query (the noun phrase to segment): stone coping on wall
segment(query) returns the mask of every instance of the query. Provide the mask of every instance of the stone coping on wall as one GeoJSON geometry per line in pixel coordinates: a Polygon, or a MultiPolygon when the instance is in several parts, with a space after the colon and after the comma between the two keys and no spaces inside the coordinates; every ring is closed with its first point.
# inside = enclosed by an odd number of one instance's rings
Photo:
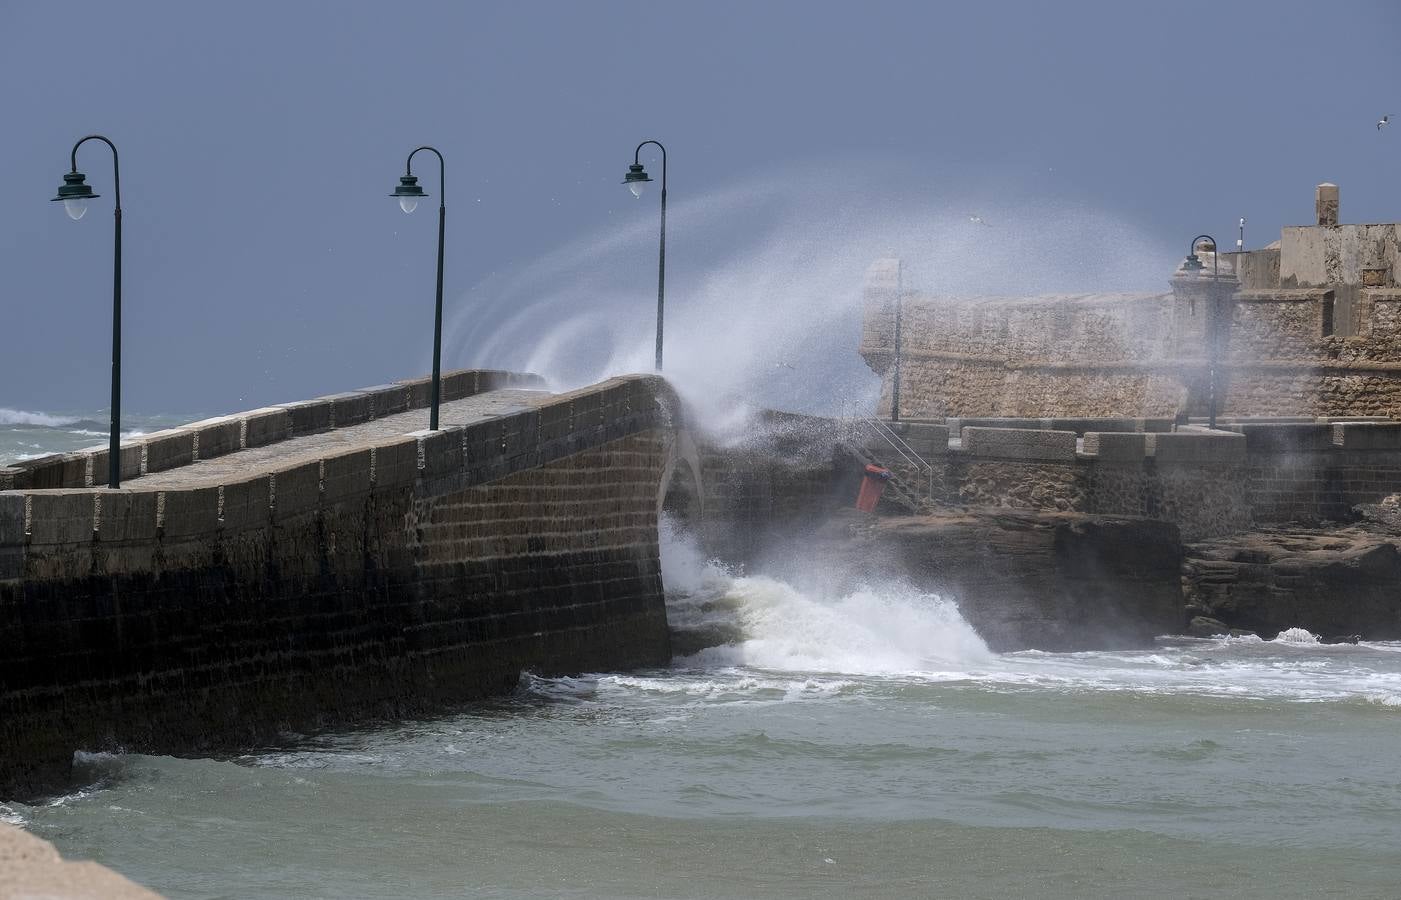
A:
{"type": "Polygon", "coordinates": [[[22,577],[24,548],[97,542],[128,543],[191,538],[264,526],[335,503],[353,495],[400,489],[419,480],[432,492],[490,482],[650,428],[668,424],[678,406],[669,386],[658,375],[622,376],[565,394],[541,394],[529,407],[459,425],[380,438],[357,445],[329,447],[323,456],[308,462],[299,460],[266,470],[214,480],[194,478],[180,484],[126,487],[115,491],[105,487],[0,491],[0,579],[22,577]]]}
{"type": "MultiPolygon", "coordinates": [[[[121,476],[126,479],[188,465],[199,460],[355,424],[430,405],[431,377],[423,377],[300,401],[293,402],[207,419],[141,436],[121,444],[121,476]]],[[[110,453],[106,444],[68,453],[55,454],[0,466],[0,490],[32,490],[94,487],[105,484],[110,453]]],[[[544,380],[538,375],[497,370],[464,369],[443,373],[441,380],[441,401],[447,402],[489,391],[507,388],[544,388],[544,380]]]]}
{"type": "Polygon", "coordinates": [[[1335,454],[1348,451],[1383,452],[1401,456],[1401,421],[1356,421],[1335,422],[1222,423],[1216,430],[1196,425],[1183,425],[1171,434],[1089,433],[1084,437],[1081,458],[1120,462],[1129,462],[1152,458],[1159,462],[1236,464],[1256,459],[1278,459],[1303,454],[1335,454]]]}

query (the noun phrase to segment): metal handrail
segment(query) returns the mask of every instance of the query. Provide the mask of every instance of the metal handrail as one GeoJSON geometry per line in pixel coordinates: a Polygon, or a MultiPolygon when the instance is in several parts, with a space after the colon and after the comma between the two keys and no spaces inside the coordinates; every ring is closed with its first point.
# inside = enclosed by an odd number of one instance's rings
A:
{"type": "MultiPolygon", "coordinates": [[[[874,417],[866,416],[856,416],[845,419],[854,426],[859,423],[875,431],[878,436],[885,441],[904,463],[914,468],[922,476],[925,483],[925,498],[933,500],[933,489],[934,471],[932,465],[926,461],[897,433],[884,422],[874,417]]],[[[854,441],[856,430],[853,426],[851,437],[854,441]]]]}

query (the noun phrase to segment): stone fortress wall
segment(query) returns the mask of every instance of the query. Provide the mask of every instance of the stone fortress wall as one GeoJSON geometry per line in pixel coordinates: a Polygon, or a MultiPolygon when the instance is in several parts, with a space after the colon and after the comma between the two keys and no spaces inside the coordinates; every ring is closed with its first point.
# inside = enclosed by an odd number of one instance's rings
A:
{"type": "Polygon", "coordinates": [[[880,260],[868,272],[861,354],[883,381],[879,412],[888,417],[891,409],[897,297],[901,307],[901,417],[934,419],[949,416],[1202,416],[1207,411],[1206,320],[1214,296],[1223,299],[1227,313],[1221,371],[1221,414],[1313,416],[1401,416],[1401,225],[1338,225],[1336,186],[1318,188],[1318,225],[1285,228],[1279,245],[1245,253],[1199,253],[1206,267],[1196,274],[1179,268],[1168,292],[1151,294],[1058,295],[1035,297],[940,297],[901,288],[899,260],[880,260]]]}
{"type": "Polygon", "coordinates": [[[431,710],[441,704],[511,689],[523,668],[548,673],[666,664],[670,654],[657,543],[659,493],[672,459],[680,404],[660,377],[628,376],[563,395],[494,389],[539,383],[538,378],[463,371],[446,376],[448,402],[480,389],[486,393],[443,408],[446,425],[436,433],[389,423],[372,439],[339,438],[348,422],[426,404],[426,379],[250,413],[150,436],[121,450],[135,474],[122,488],[37,486],[87,482],[105,470],[105,451],[32,462],[6,474],[22,487],[0,493],[0,797],[25,796],[63,778],[76,748],[179,753],[258,744],[285,730],[431,710]],[[268,441],[286,441],[271,465],[238,465],[268,441]]]}

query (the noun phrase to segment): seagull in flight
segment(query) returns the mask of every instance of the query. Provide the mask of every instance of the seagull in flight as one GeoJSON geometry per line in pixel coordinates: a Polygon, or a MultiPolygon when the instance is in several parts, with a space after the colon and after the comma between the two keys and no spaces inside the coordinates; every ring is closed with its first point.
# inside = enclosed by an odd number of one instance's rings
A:
{"type": "Polygon", "coordinates": [[[1379,131],[1389,124],[1391,118],[1390,114],[1385,115],[1377,122],[1376,127],[1379,131]]]}

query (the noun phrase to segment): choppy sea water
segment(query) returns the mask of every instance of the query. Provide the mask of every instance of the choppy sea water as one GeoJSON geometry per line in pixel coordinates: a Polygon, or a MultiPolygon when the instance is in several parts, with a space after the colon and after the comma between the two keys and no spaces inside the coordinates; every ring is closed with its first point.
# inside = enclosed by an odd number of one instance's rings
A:
{"type": "Polygon", "coordinates": [[[703,633],[724,641],[657,670],[556,679],[524,678],[516,694],[434,719],[303,737],[233,758],[195,759],[103,754],[79,755],[81,788],[40,805],[0,805],[0,816],[31,829],[72,857],[98,860],[173,898],[499,898],[1115,897],[1401,897],[1401,642],[1327,646],[1298,629],[1275,639],[1162,640],[1153,650],[1063,654],[990,652],[950,601],[893,583],[828,596],[764,575],[739,576],[707,562],[670,532],[664,546],[670,615],[680,643],[703,633]]]}
{"type": "MultiPolygon", "coordinates": [[[[107,413],[69,413],[37,412],[0,407],[0,466],[13,462],[54,453],[75,451],[100,445],[105,448],[110,431],[110,421],[107,413]]],[[[198,417],[158,416],[124,416],[121,425],[123,439],[177,425],[198,417]]]]}

